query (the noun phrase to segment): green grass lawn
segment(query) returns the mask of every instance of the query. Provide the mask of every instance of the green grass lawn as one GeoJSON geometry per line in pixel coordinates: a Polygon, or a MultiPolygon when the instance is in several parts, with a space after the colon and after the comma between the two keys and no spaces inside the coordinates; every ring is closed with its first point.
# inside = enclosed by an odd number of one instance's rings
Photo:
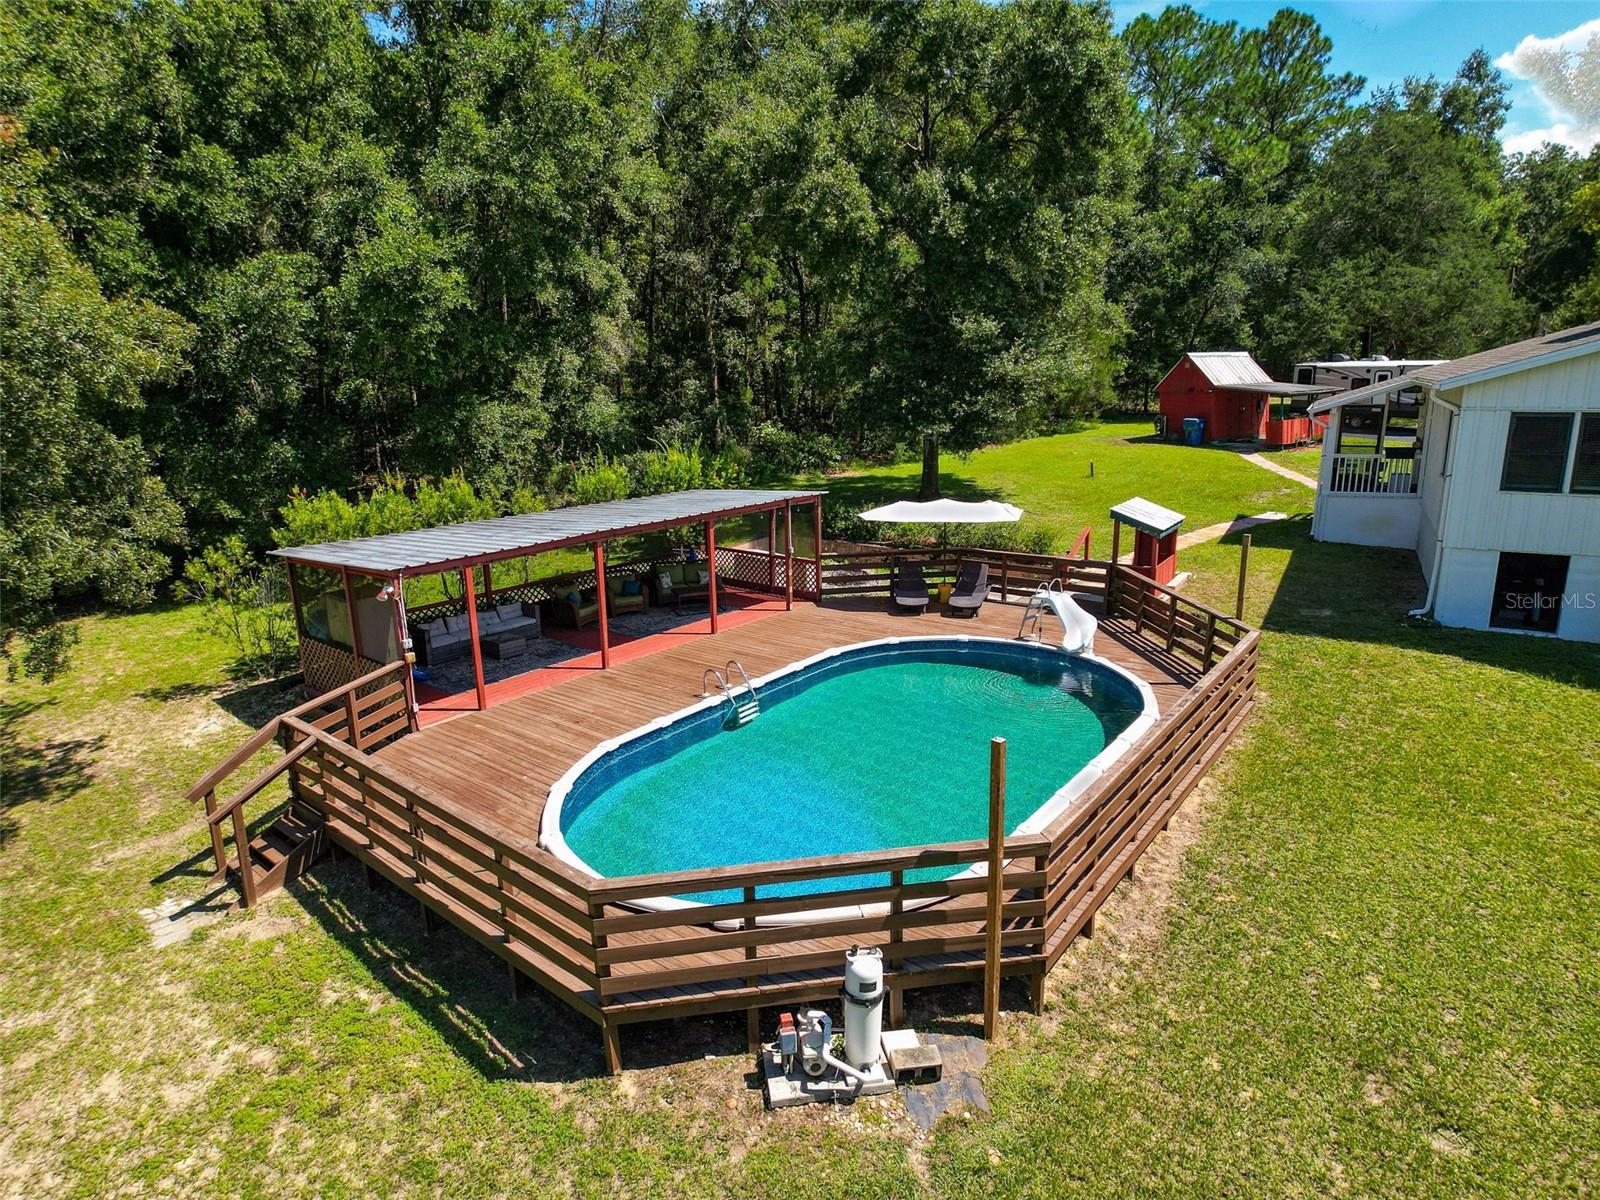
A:
{"type": "MultiPolygon", "coordinates": [[[[5,778],[0,828],[0,1195],[53,1196],[946,1195],[1580,1197],[1600,1174],[1600,839],[1600,654],[1594,647],[1415,626],[1402,617],[1421,595],[1411,555],[1310,543],[1301,520],[1255,529],[1247,616],[1263,626],[1259,708],[1242,738],[1049,981],[1046,1017],[1010,1012],[985,1079],[993,1111],[917,1134],[897,1099],[766,1115],[746,1085],[741,1019],[717,1018],[630,1030],[624,1078],[605,1077],[594,1029],[553,1002],[509,999],[500,961],[451,932],[424,937],[413,906],[335,863],[250,913],[227,915],[176,946],[153,947],[137,910],[205,892],[204,834],[182,789],[288,696],[229,681],[225,654],[187,608],[85,620],[73,671],[55,683],[0,687],[5,778]]],[[[1133,490],[1160,500],[1162,472],[1131,461],[1148,449],[1172,464],[1238,465],[1245,493],[1229,501],[1206,471],[1181,477],[1197,522],[1269,506],[1252,490],[1274,478],[1227,456],[1078,436],[1097,458],[1097,483],[1055,478],[1024,446],[990,450],[950,469],[1040,508],[1055,495],[1064,526],[1133,490]]],[[[1184,551],[1196,594],[1231,607],[1238,548],[1231,540],[1184,551]]],[[[910,1017],[923,1028],[970,1029],[975,988],[914,995],[910,1017]]]]}
{"type": "MultiPolygon", "coordinates": [[[[1137,494],[1186,514],[1188,530],[1266,511],[1309,512],[1313,496],[1306,488],[1245,462],[1232,452],[1185,447],[1151,438],[1147,421],[1100,424],[1083,431],[1040,438],[984,449],[965,457],[946,455],[941,458],[941,491],[947,496],[966,499],[1001,498],[1025,509],[1025,522],[1046,526],[1053,532],[1056,550],[1066,550],[1086,524],[1094,527],[1093,544],[1099,554],[1109,553],[1110,507],[1137,494]]],[[[855,513],[887,500],[915,498],[920,476],[919,462],[797,478],[795,484],[828,488],[827,507],[855,513]]]]}

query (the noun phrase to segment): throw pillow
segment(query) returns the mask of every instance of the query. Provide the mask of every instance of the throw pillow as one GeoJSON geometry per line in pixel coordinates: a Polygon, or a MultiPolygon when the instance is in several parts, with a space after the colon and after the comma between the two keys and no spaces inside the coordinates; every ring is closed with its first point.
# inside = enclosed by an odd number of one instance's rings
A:
{"type": "Polygon", "coordinates": [[[671,591],[673,584],[672,574],[668,571],[662,571],[656,576],[658,589],[663,592],[667,592],[671,591]]]}
{"type": "Polygon", "coordinates": [[[710,574],[708,570],[700,570],[698,573],[698,581],[701,586],[708,586],[710,579],[710,574]]]}
{"type": "Polygon", "coordinates": [[[623,582],[622,587],[622,595],[632,597],[641,595],[641,587],[640,582],[636,579],[628,579],[623,582]]]}
{"type": "Polygon", "coordinates": [[[568,602],[576,606],[582,607],[582,600],[580,595],[576,590],[569,593],[563,598],[568,602]]]}

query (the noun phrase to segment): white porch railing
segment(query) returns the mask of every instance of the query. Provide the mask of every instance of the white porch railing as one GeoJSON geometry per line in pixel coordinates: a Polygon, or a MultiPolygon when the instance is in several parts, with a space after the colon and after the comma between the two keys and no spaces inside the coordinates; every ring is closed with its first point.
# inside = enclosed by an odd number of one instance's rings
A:
{"type": "Polygon", "coordinates": [[[1384,494],[1411,494],[1415,491],[1414,460],[1404,459],[1390,459],[1374,454],[1336,454],[1333,459],[1330,493],[1384,494]]]}

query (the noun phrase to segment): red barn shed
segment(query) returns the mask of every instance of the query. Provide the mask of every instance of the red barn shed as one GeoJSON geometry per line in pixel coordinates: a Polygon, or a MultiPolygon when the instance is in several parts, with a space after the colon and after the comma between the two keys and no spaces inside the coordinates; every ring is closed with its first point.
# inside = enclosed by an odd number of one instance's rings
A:
{"type": "Polygon", "coordinates": [[[1203,436],[1207,442],[1265,437],[1270,393],[1261,389],[1273,386],[1272,379],[1247,351],[1188,352],[1157,386],[1160,407],[1170,436],[1181,436],[1183,418],[1198,417],[1205,421],[1203,436]]]}

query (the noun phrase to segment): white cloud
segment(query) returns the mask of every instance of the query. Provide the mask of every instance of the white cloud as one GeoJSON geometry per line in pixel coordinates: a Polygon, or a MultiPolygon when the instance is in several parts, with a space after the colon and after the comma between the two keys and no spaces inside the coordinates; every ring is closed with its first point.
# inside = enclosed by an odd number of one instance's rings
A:
{"type": "Polygon", "coordinates": [[[1586,153],[1600,141],[1600,18],[1550,38],[1526,36],[1513,50],[1501,55],[1494,64],[1529,85],[1543,107],[1549,124],[1542,128],[1507,132],[1502,141],[1508,153],[1531,150],[1546,142],[1560,142],[1586,153]]]}

